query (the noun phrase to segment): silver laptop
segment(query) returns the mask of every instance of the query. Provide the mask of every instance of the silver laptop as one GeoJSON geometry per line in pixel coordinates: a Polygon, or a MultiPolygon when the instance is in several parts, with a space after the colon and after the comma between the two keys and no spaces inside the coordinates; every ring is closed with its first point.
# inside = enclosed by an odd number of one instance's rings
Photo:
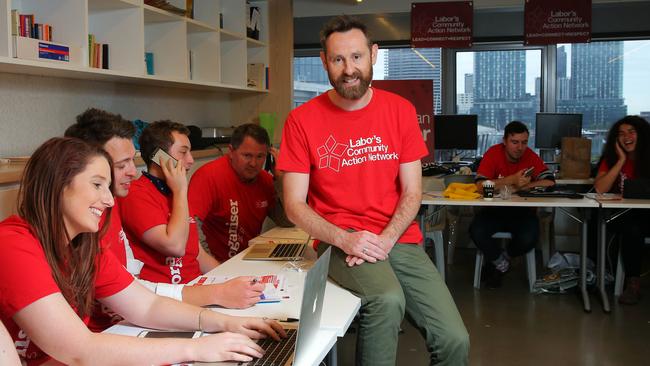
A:
{"type": "MultiPolygon", "coordinates": [[[[317,343],[317,334],[319,330],[330,258],[331,249],[329,247],[308,272],[305,279],[300,315],[300,320],[297,326],[285,325],[288,337],[279,342],[274,341],[268,338],[257,342],[266,351],[264,357],[244,364],[248,366],[260,365],[273,366],[289,366],[294,364],[294,360],[300,360],[307,357],[312,344],[317,343]]],[[[239,363],[233,362],[222,362],[218,363],[195,363],[195,365],[234,365],[239,363]]]]}
{"type": "Polygon", "coordinates": [[[306,247],[310,240],[310,236],[306,240],[302,239],[283,239],[270,241],[266,243],[253,244],[243,258],[245,260],[265,260],[286,261],[299,260],[303,258],[303,254],[306,247]]]}

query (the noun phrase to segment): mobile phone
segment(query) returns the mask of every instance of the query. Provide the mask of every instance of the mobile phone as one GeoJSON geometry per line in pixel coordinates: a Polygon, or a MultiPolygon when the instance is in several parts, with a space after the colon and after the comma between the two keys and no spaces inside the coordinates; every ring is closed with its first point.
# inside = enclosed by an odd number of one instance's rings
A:
{"type": "Polygon", "coordinates": [[[156,149],[152,155],[151,158],[152,161],[162,167],[162,164],[166,163],[167,160],[171,160],[173,162],[173,166],[175,169],[176,165],[177,167],[178,161],[161,148],[156,148],[156,149]]]}
{"type": "Polygon", "coordinates": [[[189,339],[196,338],[200,337],[202,332],[198,331],[162,331],[144,330],[138,334],[138,337],[143,338],[180,338],[189,339]]]}
{"type": "Polygon", "coordinates": [[[527,177],[532,175],[534,168],[535,167],[530,167],[526,169],[523,174],[524,176],[528,176],[527,177]]]}

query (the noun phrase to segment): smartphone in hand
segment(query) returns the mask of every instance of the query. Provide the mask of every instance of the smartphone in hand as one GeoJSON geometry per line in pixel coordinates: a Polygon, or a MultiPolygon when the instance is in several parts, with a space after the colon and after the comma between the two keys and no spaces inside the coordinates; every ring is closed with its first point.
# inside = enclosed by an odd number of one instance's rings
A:
{"type": "Polygon", "coordinates": [[[534,172],[534,167],[530,167],[526,169],[523,173],[524,176],[528,177],[532,176],[533,170],[534,172]]]}
{"type": "Polygon", "coordinates": [[[171,160],[174,168],[178,165],[178,161],[161,148],[156,148],[156,149],[152,155],[151,158],[152,161],[162,167],[163,164],[167,162],[167,160],[171,160]]]}

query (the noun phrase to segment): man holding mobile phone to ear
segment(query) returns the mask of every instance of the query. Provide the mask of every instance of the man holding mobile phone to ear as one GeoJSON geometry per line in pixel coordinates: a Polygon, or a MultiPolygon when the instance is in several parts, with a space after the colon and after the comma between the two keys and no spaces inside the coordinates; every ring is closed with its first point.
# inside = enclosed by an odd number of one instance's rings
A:
{"type": "MultiPolygon", "coordinates": [[[[77,122],[66,130],[65,135],[69,137],[75,137],[103,148],[111,157],[113,165],[113,194],[117,199],[112,214],[109,228],[102,240],[102,245],[110,250],[135,278],[140,276],[142,262],[134,258],[131,246],[124,232],[119,211],[119,204],[129,193],[132,183],[138,175],[134,159],[136,152],[132,139],[135,133],[134,125],[120,116],[98,109],[92,108],[77,116],[77,122]]],[[[227,307],[234,307],[238,308],[251,306],[259,300],[263,286],[250,284],[252,277],[237,277],[225,283],[199,286],[188,286],[140,280],[142,284],[157,294],[199,306],[215,304],[227,307]],[[251,290],[248,297],[246,289],[251,290]]],[[[99,302],[93,311],[89,327],[92,331],[101,331],[122,319],[99,302]]],[[[163,164],[172,157],[160,150],[163,157],[163,164]]],[[[154,157],[153,161],[160,161],[154,157]]]]}
{"type": "MultiPolygon", "coordinates": [[[[470,226],[470,235],[476,245],[483,253],[487,260],[482,277],[488,288],[500,288],[503,274],[509,269],[509,262],[511,257],[522,255],[528,252],[536,245],[539,234],[538,220],[535,209],[520,207],[487,207],[476,213],[475,217],[470,226]],[[498,240],[491,237],[497,232],[510,232],[513,238],[508,243],[507,249],[503,250],[498,240]]],[[[476,183],[478,190],[482,192],[482,182],[488,180],[494,181],[496,192],[506,186],[515,192],[536,187],[547,187],[555,184],[554,177],[552,173],[534,151],[528,147],[529,131],[524,123],[517,121],[512,121],[505,128],[502,143],[493,146],[487,150],[477,170],[476,183]]]]}
{"type": "MultiPolygon", "coordinates": [[[[120,210],[126,235],[132,246],[135,257],[145,263],[139,275],[143,280],[183,285],[220,264],[200,246],[196,222],[188,204],[188,184],[187,173],[194,161],[190,151],[189,131],[184,125],[168,121],[159,121],[151,124],[144,130],[140,138],[141,155],[147,166],[147,171],[137,180],[132,183],[130,194],[120,201],[120,210]],[[166,153],[159,152],[157,162],[152,159],[157,149],[166,153]]],[[[263,287],[250,284],[250,277],[239,277],[224,284],[214,293],[198,293],[194,291],[186,297],[189,302],[214,303],[227,307],[242,308],[250,306],[259,301],[263,287]]]]}

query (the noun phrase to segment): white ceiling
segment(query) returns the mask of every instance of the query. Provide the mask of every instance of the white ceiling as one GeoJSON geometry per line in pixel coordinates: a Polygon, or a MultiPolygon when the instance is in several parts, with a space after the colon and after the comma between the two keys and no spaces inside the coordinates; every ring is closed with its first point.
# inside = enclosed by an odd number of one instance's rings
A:
{"type": "MultiPolygon", "coordinates": [[[[293,9],[295,17],[330,16],[344,14],[364,14],[387,13],[397,13],[410,12],[410,6],[412,2],[455,1],[453,0],[366,0],[359,4],[354,0],[293,0],[294,4],[293,9]]],[[[523,7],[525,0],[474,0],[474,9],[497,8],[504,8],[523,7]]],[[[594,3],[622,2],[619,0],[593,0],[594,3]]],[[[624,2],[639,1],[649,1],[647,0],[627,0],[624,2]]]]}

